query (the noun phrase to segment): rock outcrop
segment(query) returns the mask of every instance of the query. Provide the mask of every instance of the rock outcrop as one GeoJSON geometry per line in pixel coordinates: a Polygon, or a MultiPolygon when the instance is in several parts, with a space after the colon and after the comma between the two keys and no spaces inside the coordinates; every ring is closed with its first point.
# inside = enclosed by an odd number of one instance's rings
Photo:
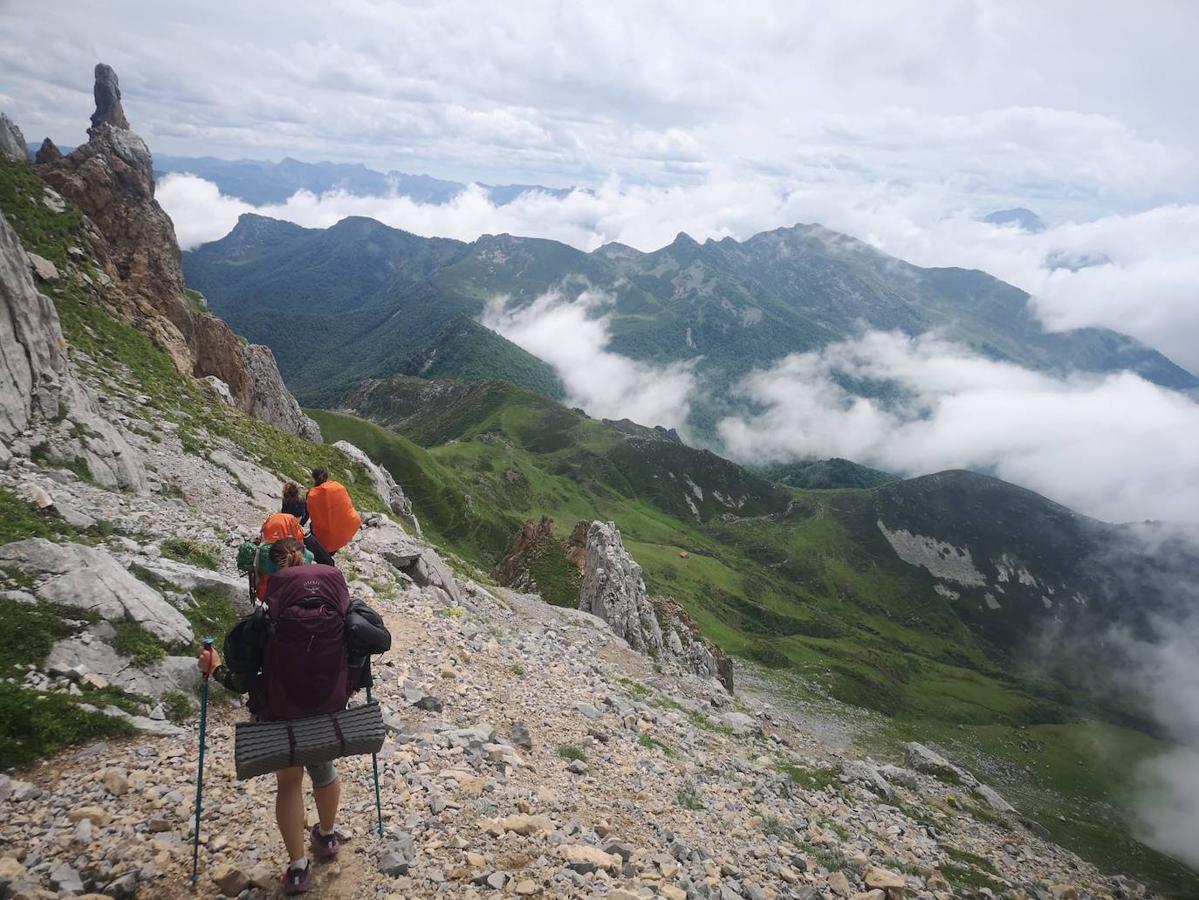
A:
{"type": "Polygon", "coordinates": [[[4,455],[12,452],[14,439],[24,439],[27,453],[36,449],[49,462],[68,466],[82,460],[92,478],[104,486],[140,490],[144,483],[143,471],[128,443],[99,411],[73,374],[56,308],[35,286],[26,253],[6,218],[0,213],[0,436],[4,455]]]}
{"type": "Polygon", "coordinates": [[[332,445],[342,452],[351,462],[362,466],[370,478],[375,492],[388,506],[394,513],[412,525],[417,535],[420,536],[420,526],[409,499],[388,471],[375,463],[368,455],[351,443],[341,440],[332,445]]]}
{"type": "Polygon", "coordinates": [[[121,103],[121,94],[116,73],[110,66],[102,63],[95,67],[94,97],[96,108],[91,118],[92,128],[97,129],[105,125],[128,130],[130,126],[121,103]]]}
{"type": "Polygon", "coordinates": [[[0,111],[0,155],[7,159],[23,161],[28,160],[28,152],[24,136],[18,126],[5,114],[0,111]]]}
{"type": "Polygon", "coordinates": [[[42,538],[33,538],[0,546],[0,561],[3,565],[42,579],[34,592],[39,599],[92,612],[110,621],[130,620],[137,623],[163,641],[169,643],[187,643],[192,640],[193,632],[188,620],[156,591],[133,576],[105,550],[76,544],[57,544],[42,538]]]}
{"type": "Polygon", "coordinates": [[[155,185],[151,153],[142,138],[131,130],[122,106],[117,76],[109,66],[98,64],[95,71],[96,106],[88,141],[64,157],[47,138],[36,156],[36,172],[87,216],[95,230],[93,249],[98,267],[115,283],[120,295],[111,312],[148,334],[181,370],[197,377],[214,376],[226,383],[239,408],[294,434],[319,441],[319,429],[303,413],[282,382],[273,355],[266,347],[246,347],[225,322],[209,314],[187,297],[181,266],[181,257],[172,222],[154,198],[155,185]]]}
{"type": "Polygon", "coordinates": [[[724,652],[705,641],[699,634],[698,627],[677,602],[670,598],[649,598],[640,565],[635,562],[624,547],[620,534],[614,523],[592,522],[588,528],[586,556],[578,608],[601,618],[634,649],[665,663],[672,663],[683,670],[705,677],[715,678],[732,690],[732,662],[724,652]]]}
{"type": "MultiPolygon", "coordinates": [[[[322,441],[321,432],[316,422],[304,414],[295,398],[287,389],[280,375],[272,350],[264,345],[251,344],[241,346],[241,358],[246,377],[246,387],[242,406],[247,412],[284,430],[308,440],[318,443],[322,441]]],[[[225,324],[222,320],[206,315],[207,319],[225,324]]]]}

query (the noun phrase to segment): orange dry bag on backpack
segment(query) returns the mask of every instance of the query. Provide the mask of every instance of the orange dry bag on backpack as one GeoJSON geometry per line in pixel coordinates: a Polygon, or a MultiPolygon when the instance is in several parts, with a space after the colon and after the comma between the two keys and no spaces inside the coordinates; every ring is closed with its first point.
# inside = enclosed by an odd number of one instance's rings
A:
{"type": "Polygon", "coordinates": [[[307,496],[307,505],[312,533],[327,552],[336,553],[352,539],[361,526],[361,517],[354,507],[348,492],[343,485],[335,481],[326,481],[309,489],[307,496]]]}

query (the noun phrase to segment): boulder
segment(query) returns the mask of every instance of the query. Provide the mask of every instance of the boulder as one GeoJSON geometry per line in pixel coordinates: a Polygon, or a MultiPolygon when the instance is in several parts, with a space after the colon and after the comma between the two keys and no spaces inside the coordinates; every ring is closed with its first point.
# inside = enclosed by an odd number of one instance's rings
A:
{"type": "Polygon", "coordinates": [[[906,763],[911,769],[931,775],[943,781],[954,784],[960,784],[972,790],[978,785],[977,780],[963,769],[951,763],[947,759],[921,743],[909,742],[904,745],[906,763]]]}
{"type": "Polygon", "coordinates": [[[986,802],[991,809],[999,812],[1008,813],[1015,812],[1015,808],[1002,797],[997,791],[985,784],[978,784],[972,790],[973,794],[986,802]]]}
{"type": "Polygon", "coordinates": [[[568,867],[581,874],[586,874],[601,870],[612,872],[620,871],[622,864],[622,859],[617,855],[607,853],[596,847],[579,844],[559,846],[558,852],[568,867]]]}
{"type": "Polygon", "coordinates": [[[30,267],[34,274],[40,281],[47,282],[55,282],[60,278],[60,274],[57,268],[53,262],[38,255],[30,252],[27,255],[30,267]]]}
{"type": "Polygon", "coordinates": [[[5,114],[0,111],[0,157],[15,161],[28,161],[28,152],[24,136],[18,126],[5,114]]]}
{"type": "Polygon", "coordinates": [[[374,463],[363,451],[347,441],[341,440],[332,445],[345,455],[350,461],[363,467],[370,478],[375,492],[394,513],[412,525],[417,535],[420,535],[420,527],[410,502],[403,490],[395,481],[390,472],[374,463]]]}
{"type": "Polygon", "coordinates": [[[36,594],[41,600],[92,611],[109,620],[127,619],[136,622],[166,643],[190,643],[194,635],[188,620],[156,591],[130,574],[104,549],[69,543],[57,544],[41,538],[32,538],[0,546],[0,562],[31,575],[50,576],[37,587],[36,594]]]}
{"type": "Polygon", "coordinates": [[[247,490],[256,503],[273,512],[278,510],[283,482],[275,475],[252,462],[235,456],[224,450],[212,450],[208,456],[209,460],[225,470],[233,479],[247,490]]]}
{"type": "Polygon", "coordinates": [[[59,640],[51,648],[43,664],[43,669],[52,674],[78,673],[80,682],[96,684],[97,680],[104,684],[113,685],[128,693],[146,697],[158,697],[169,691],[189,692],[200,683],[194,657],[187,656],[169,656],[144,668],[137,668],[96,636],[86,634],[59,640]]]}
{"type": "Polygon", "coordinates": [[[860,784],[879,796],[889,800],[893,796],[893,790],[878,768],[869,762],[861,761],[852,761],[843,764],[841,776],[843,780],[860,784]]]}
{"type": "Polygon", "coordinates": [[[246,580],[211,570],[159,556],[136,556],[128,559],[130,569],[146,580],[160,586],[166,586],[182,592],[192,592],[198,590],[212,591],[224,596],[240,614],[248,614],[252,608],[246,580]]]}
{"type": "Polygon", "coordinates": [[[414,538],[385,516],[378,514],[371,514],[364,517],[364,526],[360,531],[356,540],[361,549],[380,554],[395,568],[406,575],[419,587],[432,587],[444,594],[445,600],[454,605],[462,605],[463,596],[449,567],[432,548],[414,538]]]}

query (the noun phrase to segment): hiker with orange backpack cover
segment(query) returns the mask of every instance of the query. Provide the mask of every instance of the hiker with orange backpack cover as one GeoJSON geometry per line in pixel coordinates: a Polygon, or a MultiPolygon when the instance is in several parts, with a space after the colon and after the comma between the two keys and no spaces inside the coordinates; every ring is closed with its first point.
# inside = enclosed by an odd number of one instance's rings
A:
{"type": "Polygon", "coordinates": [[[350,542],[361,526],[361,518],[354,506],[348,491],[340,482],[329,480],[327,471],[321,467],[312,470],[313,487],[307,492],[306,507],[309,518],[310,532],[303,542],[312,553],[317,563],[327,565],[335,565],[334,554],[350,542]]]}

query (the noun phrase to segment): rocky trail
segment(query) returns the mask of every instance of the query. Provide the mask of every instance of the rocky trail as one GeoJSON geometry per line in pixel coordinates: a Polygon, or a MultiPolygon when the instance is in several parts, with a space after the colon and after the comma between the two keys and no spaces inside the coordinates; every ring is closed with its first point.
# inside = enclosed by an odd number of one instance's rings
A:
{"type": "MultiPolygon", "coordinates": [[[[335,898],[446,896],[772,897],[949,896],[991,891],[1034,897],[1105,896],[1133,887],[1109,881],[1070,854],[1040,840],[1011,814],[970,815],[965,789],[909,769],[880,767],[822,747],[780,711],[750,697],[731,698],[714,679],[660,674],[595,616],[545,605],[538,598],[459,581],[457,603],[441,588],[414,585],[371,550],[354,549],[346,562],[377,587],[355,582],[384,613],[395,643],[376,670],[377,695],[387,710],[389,737],[380,758],[385,838],[377,838],[369,757],[342,760],[345,845],[338,861],[317,867],[313,896],[335,898]]],[[[56,897],[100,888],[109,896],[174,897],[188,894],[196,757],[196,722],[187,721],[181,733],[110,741],[67,752],[4,783],[8,812],[0,829],[0,879],[14,897],[56,897]]],[[[232,762],[233,725],[244,711],[227,702],[211,707],[199,896],[275,896],[282,852],[273,820],[273,779],[236,782],[232,762]]],[[[933,771],[946,761],[915,754],[912,763],[933,771]]]]}

